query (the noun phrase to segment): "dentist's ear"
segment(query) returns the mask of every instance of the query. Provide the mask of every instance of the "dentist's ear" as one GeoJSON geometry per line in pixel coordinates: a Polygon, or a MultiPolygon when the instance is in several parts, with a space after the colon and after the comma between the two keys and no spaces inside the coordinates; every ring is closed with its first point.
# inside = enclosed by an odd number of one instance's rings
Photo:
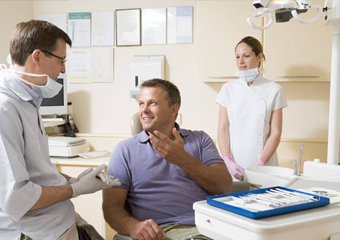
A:
{"type": "Polygon", "coordinates": [[[32,54],[30,55],[32,56],[28,56],[32,59],[32,62],[36,65],[40,65],[41,61],[41,56],[42,52],[38,49],[34,50],[32,54]]]}

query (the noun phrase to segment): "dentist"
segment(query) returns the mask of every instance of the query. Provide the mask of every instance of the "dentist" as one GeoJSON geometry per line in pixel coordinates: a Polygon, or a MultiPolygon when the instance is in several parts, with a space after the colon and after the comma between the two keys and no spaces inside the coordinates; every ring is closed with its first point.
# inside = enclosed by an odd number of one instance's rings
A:
{"type": "Polygon", "coordinates": [[[276,150],[280,142],[282,127],[282,109],[288,105],[280,85],[272,81],[265,79],[259,69],[262,62],[265,58],[262,45],[258,40],[249,36],[244,38],[237,44],[235,49],[236,63],[238,70],[236,74],[240,79],[229,82],[223,85],[217,97],[216,102],[220,105],[219,110],[218,133],[218,144],[220,151],[229,171],[234,178],[239,179],[244,175],[244,169],[249,166],[260,166],[265,165],[278,166],[278,159],[276,150]]]}
{"type": "MultiPolygon", "coordinates": [[[[90,168],[86,170],[75,179],[58,172],[54,164],[50,161],[47,136],[43,126],[39,108],[43,98],[50,98],[56,95],[62,87],[56,80],[59,73],[65,73],[66,49],[66,44],[71,45],[71,41],[67,34],[53,24],[43,21],[32,20],[17,24],[16,29],[13,33],[10,43],[10,52],[13,65],[9,70],[4,65],[0,65],[0,117],[1,121],[0,128],[0,239],[23,240],[46,240],[83,239],[84,229],[77,226],[76,222],[82,220],[75,212],[74,207],[70,199],[83,194],[89,194],[112,186],[118,183],[101,170],[106,166],[102,165],[94,170],[90,168]]],[[[92,227],[91,239],[102,239],[92,227]]]]}

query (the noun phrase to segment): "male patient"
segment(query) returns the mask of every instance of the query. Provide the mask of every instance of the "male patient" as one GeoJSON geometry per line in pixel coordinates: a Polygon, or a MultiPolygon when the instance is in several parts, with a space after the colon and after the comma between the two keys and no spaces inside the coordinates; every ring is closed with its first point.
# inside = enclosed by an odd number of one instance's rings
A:
{"type": "Polygon", "coordinates": [[[175,122],[181,103],[180,93],[177,87],[169,81],[158,79],[153,79],[144,82],[141,86],[139,101],[139,117],[144,131],[125,141],[118,144],[110,160],[108,173],[120,179],[121,186],[104,190],[103,210],[105,218],[109,225],[119,233],[114,239],[136,239],[149,240],[172,239],[180,240],[189,239],[210,239],[199,234],[194,224],[194,213],[192,205],[197,201],[204,200],[207,196],[215,194],[222,194],[230,192],[232,187],[232,179],[211,138],[202,131],[193,131],[182,129],[175,122]],[[127,206],[131,211],[131,215],[126,208],[127,206]]]}

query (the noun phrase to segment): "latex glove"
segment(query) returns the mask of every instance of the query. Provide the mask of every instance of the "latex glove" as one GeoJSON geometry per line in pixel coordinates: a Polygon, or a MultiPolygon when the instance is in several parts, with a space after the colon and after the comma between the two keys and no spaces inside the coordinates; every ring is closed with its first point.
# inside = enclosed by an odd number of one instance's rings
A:
{"type": "Polygon", "coordinates": [[[104,172],[101,172],[95,177],[100,179],[104,182],[108,184],[112,183],[113,185],[111,186],[117,186],[121,185],[121,184],[118,178],[114,178],[114,176],[110,175],[108,175],[108,174],[104,172]]]}
{"type": "Polygon", "coordinates": [[[255,166],[264,166],[265,164],[260,160],[262,159],[258,159],[254,165],[255,166]]]}
{"type": "Polygon", "coordinates": [[[233,176],[237,179],[240,180],[244,174],[244,169],[241,167],[228,156],[226,156],[223,158],[226,164],[228,169],[232,176],[233,176]]]}
{"type": "Polygon", "coordinates": [[[74,198],[80,195],[93,193],[100,190],[104,189],[109,188],[115,185],[120,185],[120,183],[118,179],[115,180],[113,176],[108,176],[108,174],[101,171],[105,168],[105,164],[103,164],[98,167],[80,178],[79,181],[72,184],[71,185],[73,192],[72,198],[73,197],[74,198]]]}
{"type": "Polygon", "coordinates": [[[92,171],[93,171],[93,170],[92,166],[91,168],[89,168],[85,170],[80,174],[79,174],[77,178],[72,178],[74,177],[69,178],[68,183],[71,184],[72,184],[79,181],[81,178],[92,171]]]}

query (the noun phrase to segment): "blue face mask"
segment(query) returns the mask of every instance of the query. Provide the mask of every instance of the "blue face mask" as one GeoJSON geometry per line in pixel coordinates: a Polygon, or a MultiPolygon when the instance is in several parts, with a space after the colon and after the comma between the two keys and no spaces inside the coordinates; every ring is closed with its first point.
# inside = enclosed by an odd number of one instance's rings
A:
{"type": "Polygon", "coordinates": [[[24,79],[20,78],[19,79],[23,82],[29,85],[31,85],[33,91],[37,93],[39,97],[46,98],[51,98],[58,94],[61,90],[63,86],[63,85],[57,82],[52,79],[46,74],[36,74],[23,72],[12,69],[12,72],[15,73],[33,77],[46,77],[47,79],[47,81],[45,85],[43,86],[41,86],[31,83],[24,79]]]}
{"type": "Polygon", "coordinates": [[[259,75],[259,71],[258,68],[251,68],[253,69],[248,69],[241,71],[236,72],[236,76],[240,78],[243,81],[247,83],[252,82],[253,82],[258,75],[259,75]]]}

